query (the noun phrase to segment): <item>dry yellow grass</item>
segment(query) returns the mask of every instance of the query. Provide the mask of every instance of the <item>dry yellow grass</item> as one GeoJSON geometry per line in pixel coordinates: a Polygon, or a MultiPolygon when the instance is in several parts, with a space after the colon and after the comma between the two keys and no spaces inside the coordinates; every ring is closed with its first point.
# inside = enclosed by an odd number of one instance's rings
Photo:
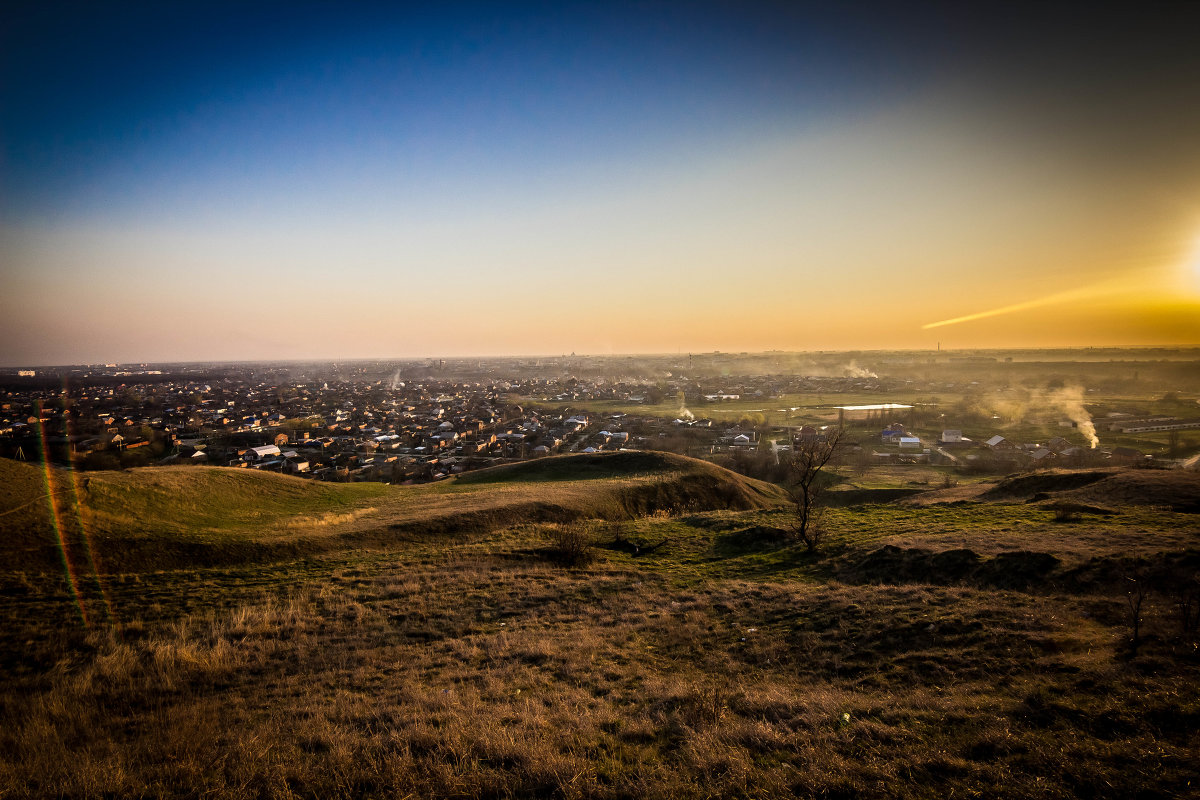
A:
{"type": "MultiPolygon", "coordinates": [[[[1141,651],[1130,656],[1124,596],[1096,587],[1031,586],[1018,592],[934,580],[848,584],[837,571],[890,541],[938,551],[959,544],[984,552],[1020,542],[1077,562],[1121,551],[1150,560],[1187,549],[1193,516],[1145,508],[1071,525],[1056,524],[1037,506],[879,507],[834,510],[829,554],[808,559],[785,542],[743,551],[726,547],[731,532],[773,522],[778,510],[651,515],[575,526],[596,546],[587,564],[571,568],[549,558],[558,522],[511,524],[441,536],[408,534],[386,546],[306,554],[275,563],[114,572],[87,595],[91,628],[83,628],[61,573],[0,570],[0,797],[167,796],[253,798],[400,796],[625,798],[630,797],[1186,797],[1196,787],[1200,685],[1195,636],[1181,634],[1168,593],[1150,596],[1141,651]],[[614,545],[616,530],[627,539],[670,544],[642,557],[614,545]]],[[[572,485],[482,483],[502,507],[523,490],[574,492],[572,485]]],[[[377,495],[348,510],[312,514],[362,514],[326,527],[361,525],[388,507],[377,495]]],[[[489,494],[451,484],[425,490],[428,497],[481,502],[489,494]]]]}
{"type": "MultiPolygon", "coordinates": [[[[0,792],[16,796],[197,795],[209,792],[232,797],[344,797],[413,792],[422,796],[688,797],[871,794],[922,796],[978,792],[1013,797],[1146,792],[1170,797],[1194,776],[1196,667],[1158,650],[1130,663],[1121,656],[1124,631],[1114,609],[1093,599],[936,586],[861,586],[793,580],[689,579],[604,560],[582,570],[564,570],[527,550],[541,533],[498,535],[490,550],[477,543],[329,563],[302,581],[282,581],[245,602],[184,612],[161,607],[141,622],[84,634],[77,644],[55,647],[50,668],[9,685],[0,726],[0,792]]],[[[140,592],[129,586],[118,599],[128,617],[138,606],[140,592]]],[[[207,578],[174,575],[177,593],[207,578]]]]}

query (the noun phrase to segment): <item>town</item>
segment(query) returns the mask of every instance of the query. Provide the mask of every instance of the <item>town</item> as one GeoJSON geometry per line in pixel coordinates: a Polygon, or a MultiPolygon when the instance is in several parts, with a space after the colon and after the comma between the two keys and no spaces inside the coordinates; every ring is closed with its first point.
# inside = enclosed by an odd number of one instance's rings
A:
{"type": "Polygon", "coordinates": [[[880,464],[933,465],[949,472],[996,474],[1055,466],[1142,465],[1194,467],[1200,443],[1195,351],[1024,351],[1004,353],[725,354],[384,361],[313,364],[124,364],[11,370],[0,376],[0,456],[94,470],[165,464],[201,464],[287,473],[324,481],[430,482],[477,468],[555,454],[636,449],[662,450],[704,458],[752,476],[780,480],[781,456],[798,443],[842,426],[847,434],[839,462],[862,472],[880,464]]]}

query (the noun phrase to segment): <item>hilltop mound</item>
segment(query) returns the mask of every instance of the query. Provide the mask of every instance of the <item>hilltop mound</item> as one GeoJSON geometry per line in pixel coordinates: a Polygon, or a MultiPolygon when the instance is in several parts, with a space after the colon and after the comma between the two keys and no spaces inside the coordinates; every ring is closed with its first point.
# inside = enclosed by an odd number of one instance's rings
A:
{"type": "Polygon", "coordinates": [[[159,567],[211,562],[216,549],[225,552],[214,560],[225,563],[246,558],[263,541],[293,538],[301,519],[317,529],[363,514],[369,502],[383,495],[389,488],[380,484],[324,484],[281,475],[214,467],[151,467],[122,471],[78,472],[0,459],[0,556],[5,564],[18,569],[60,569],[63,556],[73,563],[86,558],[89,568],[159,567]]]}
{"type": "Polygon", "coordinates": [[[627,477],[668,472],[711,472],[726,473],[734,479],[741,478],[737,474],[698,459],[659,451],[628,451],[605,453],[560,455],[492,467],[460,475],[455,479],[459,483],[485,483],[515,481],[556,481],[627,477]]]}
{"type": "Polygon", "coordinates": [[[426,488],[426,502],[447,499],[436,508],[426,505],[427,513],[421,516],[406,515],[391,526],[412,532],[462,530],[479,525],[496,526],[532,521],[561,521],[581,518],[624,519],[658,512],[677,513],[723,509],[744,510],[770,507],[784,502],[783,492],[775,485],[744,477],[722,467],[693,458],[660,452],[615,453],[566,455],[494,467],[457,476],[454,480],[426,488]]]}
{"type": "Polygon", "coordinates": [[[85,557],[103,571],[227,564],[275,559],[356,546],[386,547],[416,537],[471,534],[522,523],[587,518],[624,519],[657,512],[678,513],[709,510],[766,508],[783,502],[780,489],[699,460],[660,453],[621,453],[557,457],[499,467],[424,486],[397,487],[376,483],[332,484],[255,471],[213,467],[154,467],[115,472],[78,473],[0,460],[0,555],[16,569],[59,569],[64,542],[70,561],[85,557]]]}
{"type": "Polygon", "coordinates": [[[1114,469],[1082,470],[1068,470],[1056,469],[1047,471],[1009,477],[979,495],[979,500],[1008,502],[1019,501],[1027,501],[1054,493],[1072,490],[1100,481],[1119,471],[1114,469]]]}
{"type": "Polygon", "coordinates": [[[1007,502],[1069,502],[1081,504],[1118,505],[1147,505],[1168,507],[1180,511],[1200,511],[1200,474],[1187,471],[1109,468],[1096,470],[1056,470],[1008,478],[978,496],[979,500],[1007,502]]]}
{"type": "MultiPolygon", "coordinates": [[[[657,451],[632,451],[612,453],[565,455],[494,467],[458,476],[454,485],[483,487],[492,484],[507,484],[597,482],[617,482],[608,498],[618,507],[593,507],[594,515],[604,517],[631,516],[663,510],[675,512],[723,509],[747,510],[775,505],[784,500],[781,490],[772,484],[745,477],[722,467],[695,458],[657,451]]],[[[552,489],[537,490],[539,496],[552,489]]]]}
{"type": "Polygon", "coordinates": [[[1115,472],[1085,486],[1060,493],[1058,497],[1080,503],[1092,503],[1126,505],[1144,505],[1168,507],[1173,510],[1194,513],[1200,512],[1200,472],[1135,469],[1115,472]]]}
{"type": "Polygon", "coordinates": [[[1033,503],[1092,512],[1103,512],[1109,507],[1127,505],[1159,506],[1177,511],[1195,513],[1200,512],[1200,473],[1190,471],[1119,468],[1076,470],[1052,470],[1010,477],[993,484],[976,484],[925,492],[903,501],[903,505],[920,506],[966,502],[1033,503]]]}
{"type": "Polygon", "coordinates": [[[128,470],[81,473],[0,459],[0,480],[7,489],[0,497],[0,531],[7,533],[18,527],[68,526],[85,520],[90,533],[120,533],[128,535],[155,535],[168,532],[184,535],[209,534],[245,526],[256,526],[286,515],[311,514],[346,506],[384,493],[388,488],[380,484],[328,484],[270,473],[215,467],[148,467],[128,470]]]}

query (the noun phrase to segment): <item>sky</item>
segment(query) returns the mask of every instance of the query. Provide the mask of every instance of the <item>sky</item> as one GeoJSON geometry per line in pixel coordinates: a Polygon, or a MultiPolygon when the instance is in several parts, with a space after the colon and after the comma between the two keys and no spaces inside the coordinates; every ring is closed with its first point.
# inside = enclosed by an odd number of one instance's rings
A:
{"type": "Polygon", "coordinates": [[[1200,55],[1195,4],[974,4],[706,2],[609,2],[591,3],[26,3],[9,10],[0,35],[0,365],[598,353],[1200,344],[1200,55]]]}

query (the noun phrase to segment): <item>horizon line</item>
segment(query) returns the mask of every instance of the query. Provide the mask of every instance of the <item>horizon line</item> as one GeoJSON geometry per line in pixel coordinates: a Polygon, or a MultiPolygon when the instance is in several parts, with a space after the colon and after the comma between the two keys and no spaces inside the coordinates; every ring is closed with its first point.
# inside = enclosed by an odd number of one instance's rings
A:
{"type": "MultiPolygon", "coordinates": [[[[682,357],[684,351],[645,351],[614,353],[518,353],[499,355],[465,355],[443,354],[412,356],[363,356],[176,360],[166,359],[151,359],[105,362],[81,362],[65,364],[46,364],[12,363],[0,365],[3,370],[28,369],[53,369],[114,366],[185,365],[214,364],[308,364],[394,362],[437,360],[477,360],[596,358],[682,357]]],[[[917,353],[927,354],[954,353],[1093,351],[1168,350],[1183,351],[1200,349],[1200,343],[1185,344],[1076,345],[1068,346],[1008,346],[937,348],[863,348],[796,350],[703,350],[687,351],[686,356],[711,355],[741,356],[794,355],[917,353]]]]}

